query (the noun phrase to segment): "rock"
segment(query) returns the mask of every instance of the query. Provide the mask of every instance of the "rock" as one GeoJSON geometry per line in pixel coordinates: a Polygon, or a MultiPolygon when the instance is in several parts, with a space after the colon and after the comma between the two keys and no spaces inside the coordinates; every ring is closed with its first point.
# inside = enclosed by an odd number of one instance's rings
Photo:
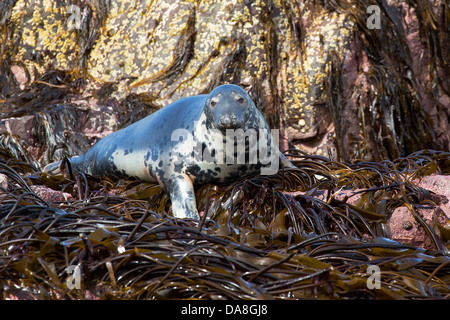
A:
{"type": "MultiPolygon", "coordinates": [[[[450,231],[450,176],[446,175],[431,175],[424,177],[420,180],[413,181],[414,184],[419,187],[431,192],[431,199],[426,199],[429,201],[421,205],[416,205],[418,213],[425,223],[442,239],[444,243],[448,240],[442,235],[438,225],[450,231]]],[[[399,242],[429,249],[435,249],[434,244],[425,230],[416,220],[410,210],[405,206],[400,206],[395,209],[388,220],[387,224],[391,239],[399,242]]],[[[344,201],[348,204],[358,206],[358,202],[361,198],[360,194],[352,195],[356,192],[365,190],[359,189],[352,190],[342,190],[334,196],[337,200],[344,201]]],[[[324,195],[320,196],[320,200],[327,200],[326,190],[324,195]]]]}
{"type": "MultiPolygon", "coordinates": [[[[33,112],[63,105],[77,104],[81,109],[99,105],[108,106],[107,99],[123,107],[136,96],[152,105],[136,111],[136,115],[143,117],[156,109],[185,96],[207,92],[220,83],[234,83],[246,88],[273,128],[281,128],[281,148],[297,147],[313,154],[331,155],[336,159],[348,161],[394,159],[425,148],[450,150],[449,104],[448,53],[449,33],[445,23],[448,10],[436,0],[402,3],[383,3],[380,8],[380,29],[370,29],[367,24],[367,9],[359,0],[349,3],[327,2],[325,6],[316,2],[272,1],[185,2],[160,0],[136,3],[130,0],[108,1],[104,0],[80,1],[19,0],[7,2],[2,13],[1,33],[10,36],[0,43],[4,55],[0,78],[4,85],[0,95],[6,106],[0,113],[0,117],[9,118],[15,112],[23,115],[22,105],[15,105],[14,98],[33,107],[33,112]],[[45,75],[56,70],[62,74],[50,81],[45,75]],[[50,95],[46,96],[52,90],[60,90],[60,95],[50,95]],[[91,100],[80,104],[75,102],[87,97],[91,100]],[[104,95],[104,88],[111,89],[104,95]]],[[[50,151],[48,155],[55,161],[62,153],[50,151]]],[[[115,130],[116,124],[110,122],[105,132],[115,130]]],[[[47,149],[61,148],[56,144],[48,141],[47,149]]],[[[71,137],[84,133],[81,128],[70,128],[76,131],[71,137]]],[[[119,116],[119,126],[129,122],[119,116]]]]}
{"type": "Polygon", "coordinates": [[[8,187],[8,179],[6,175],[2,174],[0,174],[0,186],[1,188],[6,190],[8,187]]]}
{"type": "Polygon", "coordinates": [[[5,147],[11,151],[18,159],[22,159],[34,164],[37,169],[50,162],[55,158],[61,159],[64,155],[81,154],[97,141],[107,135],[113,132],[117,125],[117,116],[112,108],[100,105],[88,105],[85,100],[82,105],[68,104],[57,105],[46,111],[20,117],[7,118],[0,121],[0,135],[8,136],[14,143],[10,142],[5,147]]]}
{"type": "MultiPolygon", "coordinates": [[[[74,200],[71,194],[65,192],[54,190],[48,187],[41,185],[31,185],[30,187],[40,198],[48,203],[59,202],[69,201],[74,200]]],[[[9,177],[4,174],[0,174],[0,187],[5,190],[8,190],[8,183],[9,177]]],[[[2,195],[7,195],[0,189],[0,200],[2,195]]]]}
{"type": "Polygon", "coordinates": [[[32,185],[31,188],[40,198],[50,204],[51,203],[57,202],[72,201],[74,200],[71,194],[64,192],[51,189],[45,186],[39,185],[32,185]]]}
{"type": "MultiPolygon", "coordinates": [[[[416,182],[418,186],[435,193],[432,200],[436,203],[436,206],[418,206],[418,212],[424,221],[429,225],[431,229],[434,229],[438,236],[442,236],[437,225],[438,224],[450,231],[450,202],[450,176],[438,175],[427,176],[416,182]]],[[[393,212],[388,224],[393,239],[400,242],[431,249],[435,249],[429,237],[423,227],[417,223],[410,211],[407,207],[399,207],[393,212]]]]}

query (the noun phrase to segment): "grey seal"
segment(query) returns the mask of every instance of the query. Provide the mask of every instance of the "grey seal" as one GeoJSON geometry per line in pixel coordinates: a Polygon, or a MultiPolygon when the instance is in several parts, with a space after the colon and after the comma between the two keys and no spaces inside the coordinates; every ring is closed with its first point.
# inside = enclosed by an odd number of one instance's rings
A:
{"type": "MultiPolygon", "coordinates": [[[[135,177],[142,180],[159,183],[170,196],[174,217],[199,219],[194,189],[194,185],[209,183],[219,183],[228,182],[259,174],[274,174],[281,168],[294,168],[292,164],[279,150],[276,135],[272,135],[268,124],[245,90],[238,86],[229,84],[216,87],[210,94],[199,95],[183,98],[164,107],[136,122],[101,139],[83,155],[73,157],[68,160],[72,170],[94,176],[118,178],[135,177]]],[[[61,160],[48,165],[44,168],[45,172],[56,173],[60,166],[61,160]]]]}

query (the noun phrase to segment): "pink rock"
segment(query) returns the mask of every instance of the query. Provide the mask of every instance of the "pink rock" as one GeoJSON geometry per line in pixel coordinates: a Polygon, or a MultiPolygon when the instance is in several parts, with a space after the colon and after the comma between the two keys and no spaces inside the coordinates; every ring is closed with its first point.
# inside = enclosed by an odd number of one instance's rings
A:
{"type": "MultiPolygon", "coordinates": [[[[423,178],[421,181],[415,181],[419,187],[435,193],[430,201],[435,202],[436,206],[431,205],[417,206],[417,212],[428,225],[439,236],[440,234],[438,229],[433,229],[435,221],[439,223],[444,227],[448,225],[450,214],[450,176],[438,175],[432,175],[423,178]]],[[[433,244],[425,229],[417,222],[412,213],[407,207],[400,207],[395,209],[388,223],[392,239],[400,242],[430,249],[435,249],[433,244]]]]}
{"type": "Polygon", "coordinates": [[[71,194],[60,191],[57,191],[41,185],[35,185],[31,186],[31,188],[38,196],[48,203],[57,202],[69,201],[74,200],[71,194]]]}
{"type": "Polygon", "coordinates": [[[439,207],[444,211],[445,215],[450,216],[450,175],[431,175],[425,177],[419,181],[417,181],[418,186],[430,191],[434,192],[437,196],[434,197],[433,201],[440,202],[439,207]]]}
{"type": "MultiPolygon", "coordinates": [[[[6,175],[2,174],[0,174],[0,185],[3,189],[7,189],[8,185],[8,179],[6,175]]],[[[1,191],[0,193],[1,195],[1,191]]]]}
{"type": "MultiPolygon", "coordinates": [[[[437,221],[442,226],[446,228],[450,225],[450,176],[444,175],[431,175],[418,180],[413,181],[414,184],[426,190],[430,191],[431,199],[421,205],[416,205],[418,213],[421,217],[436,234],[440,236],[439,228],[434,228],[437,221]]],[[[395,209],[388,222],[388,226],[391,234],[391,239],[399,242],[429,249],[435,249],[432,241],[424,228],[417,222],[412,213],[406,206],[402,206],[395,209]]],[[[351,205],[356,205],[360,198],[360,194],[352,195],[361,189],[355,189],[353,190],[342,190],[335,195],[335,199],[343,201],[351,205]]],[[[318,197],[324,201],[327,197],[326,191],[325,194],[318,197]]],[[[291,193],[294,196],[299,193],[291,193]]]]}
{"type": "Polygon", "coordinates": [[[26,72],[24,68],[16,65],[12,65],[11,67],[11,71],[12,71],[21,90],[24,90],[26,84],[29,80],[27,76],[26,72]]]}

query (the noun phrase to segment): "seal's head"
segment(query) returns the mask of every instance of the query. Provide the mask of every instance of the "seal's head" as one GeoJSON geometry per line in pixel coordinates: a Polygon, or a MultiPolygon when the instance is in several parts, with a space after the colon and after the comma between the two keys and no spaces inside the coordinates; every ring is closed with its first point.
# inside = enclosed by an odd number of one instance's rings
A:
{"type": "Polygon", "coordinates": [[[224,133],[226,132],[226,129],[233,129],[244,128],[249,118],[250,114],[255,107],[253,102],[245,90],[235,85],[228,84],[216,87],[209,95],[204,106],[208,121],[212,127],[218,129],[224,133]]]}

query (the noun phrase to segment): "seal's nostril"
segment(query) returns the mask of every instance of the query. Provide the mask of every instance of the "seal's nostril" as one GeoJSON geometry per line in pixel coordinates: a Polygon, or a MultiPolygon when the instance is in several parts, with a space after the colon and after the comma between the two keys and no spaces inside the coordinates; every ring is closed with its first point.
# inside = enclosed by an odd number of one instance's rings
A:
{"type": "Polygon", "coordinates": [[[227,126],[231,124],[231,121],[229,117],[221,117],[220,121],[218,122],[223,126],[227,126]]]}
{"type": "Polygon", "coordinates": [[[234,129],[241,128],[243,125],[238,119],[236,116],[232,115],[227,115],[220,117],[220,118],[217,123],[218,128],[221,129],[234,129]]]}

